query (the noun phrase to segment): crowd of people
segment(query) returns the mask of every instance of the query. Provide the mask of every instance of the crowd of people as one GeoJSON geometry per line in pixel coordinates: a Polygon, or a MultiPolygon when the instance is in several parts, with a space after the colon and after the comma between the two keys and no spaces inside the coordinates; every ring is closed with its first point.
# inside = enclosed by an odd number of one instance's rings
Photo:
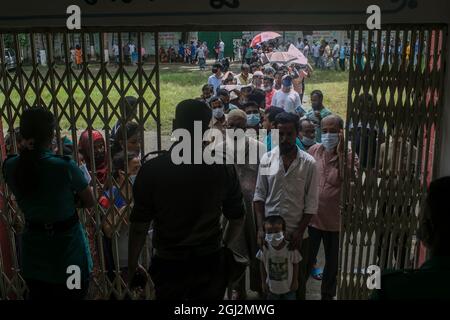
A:
{"type": "MultiPolygon", "coordinates": [[[[125,65],[137,65],[139,58],[139,49],[136,44],[132,41],[125,43],[121,49],[116,42],[113,43],[111,49],[111,55],[107,58],[111,58],[111,64],[117,67],[122,64],[125,65]],[[120,55],[122,52],[123,62],[120,61],[120,55]]],[[[70,63],[77,69],[81,69],[84,61],[82,46],[78,44],[74,47],[70,47],[70,63]]],[[[141,47],[141,56],[143,60],[146,55],[146,51],[144,47],[141,47]]],[[[95,54],[87,54],[95,59],[95,54]]],[[[171,53],[170,49],[168,53],[171,53]]]]}
{"type": "MultiPolygon", "coordinates": [[[[257,131],[257,140],[261,128],[268,132],[261,147],[269,153],[260,159],[260,167],[271,162],[272,152],[279,149],[272,145],[271,130],[278,129],[280,140],[279,151],[285,165],[274,177],[258,174],[258,168],[247,168],[246,173],[237,172],[242,184],[249,188],[244,194],[247,212],[255,213],[245,217],[253,223],[245,228],[245,235],[257,233],[257,246],[247,242],[245,255],[249,261],[250,266],[251,289],[258,292],[267,292],[272,299],[305,299],[305,283],[310,275],[322,282],[322,299],[331,299],[336,295],[340,220],[339,206],[340,194],[343,179],[341,167],[344,155],[343,120],[323,105],[323,93],[319,90],[311,91],[311,110],[305,110],[303,105],[304,79],[312,73],[312,67],[295,65],[289,67],[275,64],[263,67],[258,61],[251,64],[243,63],[240,74],[235,75],[231,72],[223,73],[221,63],[214,64],[207,84],[203,86],[200,100],[210,106],[212,113],[211,128],[219,129],[224,135],[227,128],[257,131]],[[326,248],[326,261],[323,273],[315,263],[321,241],[326,248]],[[268,266],[276,261],[284,261],[287,257],[288,265],[280,265],[279,272],[268,266]],[[256,247],[261,249],[256,256],[263,262],[259,269],[255,254],[256,247]],[[272,230],[273,235],[267,235],[267,230],[272,230]],[[257,281],[262,274],[262,285],[257,281]]],[[[242,283],[245,279],[241,279],[232,286],[233,297],[240,298],[245,297],[242,283]]],[[[254,145],[260,141],[250,138],[254,145]]],[[[358,160],[353,169],[357,170],[358,160]]]]}
{"type": "MultiPolygon", "coordinates": [[[[335,299],[338,271],[339,242],[341,223],[340,206],[344,169],[356,173],[360,170],[358,158],[352,160],[352,151],[344,146],[344,120],[324,105],[324,95],[319,89],[310,93],[311,109],[306,111],[303,104],[305,79],[314,71],[310,65],[263,65],[245,52],[240,74],[224,72],[222,63],[215,63],[199,98],[180,102],[175,111],[174,129],[184,129],[194,135],[194,121],[201,122],[202,133],[211,128],[217,129],[225,136],[227,130],[255,132],[256,136],[244,136],[243,153],[247,158],[252,149],[263,150],[255,163],[176,165],[171,158],[171,151],[182,141],[176,141],[170,150],[144,162],[139,125],[133,121],[137,108],[137,100],[133,97],[123,98],[122,119],[112,128],[110,141],[106,141],[102,133],[96,130],[86,130],[80,135],[77,150],[73,150],[73,144],[67,136],[58,144],[54,137],[56,123],[53,115],[43,108],[33,107],[24,112],[20,121],[20,129],[15,132],[16,144],[9,140],[9,153],[19,152],[4,162],[4,178],[27,222],[21,240],[21,269],[32,299],[70,298],[77,299],[85,297],[92,275],[98,276],[102,260],[111,282],[119,273],[131,289],[142,287],[151,279],[157,299],[223,299],[226,292],[229,299],[246,299],[247,293],[246,283],[263,298],[274,300],[306,299],[306,284],[310,276],[321,282],[321,296],[323,300],[335,299]],[[98,230],[88,222],[84,231],[75,208],[85,208],[92,214],[96,200],[105,213],[100,221],[104,241],[98,242],[98,230]],[[82,290],[69,290],[65,287],[67,264],[80,266],[82,274],[82,290]],[[149,272],[141,264],[141,252],[151,233],[151,266],[149,272]],[[322,272],[317,263],[317,254],[322,243],[325,251],[325,264],[322,272]],[[269,176],[262,172],[274,163],[280,163],[269,176]],[[79,165],[73,160],[74,154],[79,160],[79,165]],[[274,141],[275,131],[280,141],[274,141]],[[267,134],[260,138],[263,128],[267,134]]],[[[429,204],[431,212],[424,226],[426,243],[437,257],[448,257],[448,249],[441,243],[449,223],[439,210],[449,210],[442,199],[443,190],[449,191],[449,181],[443,180],[430,189],[429,204]],[[430,224],[431,220],[442,225],[430,224]]],[[[304,42],[301,50],[309,52],[309,44],[304,42]]],[[[435,259],[434,271],[443,263],[435,259]]],[[[204,143],[203,148],[216,142],[212,140],[204,143]]],[[[217,60],[222,57],[220,43],[217,60]]],[[[186,157],[195,157],[195,149],[186,157]]],[[[122,298],[130,298],[132,292],[128,292],[122,298]]],[[[383,291],[382,296],[389,296],[389,292],[383,291]]]]}
{"type": "MultiPolygon", "coordinates": [[[[395,40],[395,37],[391,37],[388,45],[386,45],[387,39],[383,38],[380,44],[375,41],[371,41],[370,47],[365,38],[360,41],[355,41],[354,45],[355,63],[363,69],[368,62],[372,68],[376,61],[376,57],[378,50],[380,50],[381,58],[378,62],[383,65],[387,56],[387,64],[392,65],[395,61],[396,51],[398,55],[399,64],[404,55],[406,66],[411,62],[416,66],[419,61],[419,57],[420,49],[418,39],[413,47],[408,39],[404,45],[400,39],[395,40]]],[[[306,38],[298,38],[294,46],[303,53],[305,57],[313,61],[315,68],[326,70],[336,70],[345,71],[349,69],[351,54],[351,45],[349,41],[342,41],[340,42],[336,39],[325,40],[325,39],[310,41],[306,38]]],[[[243,40],[239,44],[234,45],[232,57],[226,58],[231,61],[239,60],[243,63],[251,64],[256,62],[260,62],[263,55],[271,52],[282,51],[287,51],[291,43],[288,41],[284,42],[279,39],[275,39],[253,47],[251,45],[251,41],[243,40]]],[[[211,56],[206,42],[198,41],[191,41],[190,45],[180,43],[177,54],[172,46],[167,50],[173,54],[165,53],[164,49],[161,49],[160,57],[163,56],[162,62],[172,62],[176,61],[194,64],[198,63],[204,71],[204,62],[211,56]],[[205,61],[199,60],[205,58],[205,61]]],[[[214,45],[214,55],[216,62],[223,62],[226,57],[224,56],[225,48],[225,43],[220,38],[214,45]]],[[[426,43],[420,55],[425,56],[427,47],[426,49],[426,43]]]]}
{"type": "MultiPolygon", "coordinates": [[[[206,70],[206,60],[214,57],[216,62],[227,63],[231,61],[240,61],[249,65],[264,60],[263,55],[272,52],[288,51],[291,41],[283,41],[278,38],[255,46],[251,46],[251,41],[243,39],[239,43],[234,43],[231,57],[225,57],[225,49],[227,45],[222,39],[218,39],[210,51],[207,42],[199,40],[193,40],[186,44],[180,40],[178,46],[172,44],[166,48],[160,47],[158,52],[159,62],[164,63],[176,63],[197,64],[201,70],[206,70]]],[[[387,46],[387,39],[383,38],[381,43],[373,41],[369,44],[366,39],[356,40],[354,44],[354,55],[355,63],[362,69],[369,63],[372,68],[376,61],[376,56],[379,49],[381,57],[378,61],[382,66],[387,58],[387,64],[392,65],[395,61],[396,52],[398,55],[398,64],[405,57],[406,66],[411,62],[416,66],[419,61],[419,52],[424,58],[427,48],[426,43],[420,48],[418,38],[413,47],[408,39],[404,45],[400,38],[395,41],[395,37],[391,37],[387,46]]],[[[339,41],[335,39],[308,40],[307,38],[298,38],[296,43],[292,43],[306,58],[313,62],[315,68],[326,70],[337,70],[344,71],[349,69],[351,54],[351,45],[349,41],[339,41]]],[[[113,43],[111,50],[112,63],[118,66],[120,62],[120,50],[123,55],[123,64],[128,65],[135,65],[138,61],[138,47],[133,41],[129,41],[120,48],[117,43],[113,43]]],[[[83,62],[83,54],[80,44],[70,48],[70,62],[80,70],[83,62]]],[[[146,57],[146,50],[142,46],[141,51],[142,58],[146,57]]]]}

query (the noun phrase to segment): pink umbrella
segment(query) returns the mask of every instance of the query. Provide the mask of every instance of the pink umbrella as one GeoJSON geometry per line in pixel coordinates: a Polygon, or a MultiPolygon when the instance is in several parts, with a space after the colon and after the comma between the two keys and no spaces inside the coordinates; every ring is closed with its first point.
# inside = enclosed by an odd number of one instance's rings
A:
{"type": "Polygon", "coordinates": [[[296,48],[293,44],[291,44],[288,50],[288,53],[297,58],[293,61],[290,61],[290,63],[294,63],[302,65],[306,65],[308,64],[308,60],[300,50],[296,48]]]}
{"type": "Polygon", "coordinates": [[[297,59],[297,57],[288,52],[272,52],[267,54],[267,57],[270,63],[275,63],[286,64],[291,62],[297,59]]]}
{"type": "Polygon", "coordinates": [[[281,35],[275,32],[264,32],[259,34],[254,37],[251,43],[251,47],[257,47],[255,46],[263,42],[271,40],[276,38],[281,37],[281,35]]]}

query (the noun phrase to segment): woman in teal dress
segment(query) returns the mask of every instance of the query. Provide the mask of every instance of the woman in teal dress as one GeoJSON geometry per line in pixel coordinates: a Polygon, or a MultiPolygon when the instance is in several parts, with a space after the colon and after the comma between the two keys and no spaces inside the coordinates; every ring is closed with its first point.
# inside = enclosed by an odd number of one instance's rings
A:
{"type": "Polygon", "coordinates": [[[35,300],[74,299],[83,299],[87,291],[89,279],[92,268],[92,262],[84,229],[78,219],[76,208],[88,208],[94,206],[94,197],[82,172],[70,157],[55,155],[50,151],[55,129],[55,120],[53,115],[42,107],[34,107],[24,111],[20,121],[20,130],[23,140],[20,155],[10,157],[4,162],[3,173],[7,184],[17,200],[18,204],[24,215],[26,223],[22,243],[22,275],[29,289],[29,298],[35,300]]]}

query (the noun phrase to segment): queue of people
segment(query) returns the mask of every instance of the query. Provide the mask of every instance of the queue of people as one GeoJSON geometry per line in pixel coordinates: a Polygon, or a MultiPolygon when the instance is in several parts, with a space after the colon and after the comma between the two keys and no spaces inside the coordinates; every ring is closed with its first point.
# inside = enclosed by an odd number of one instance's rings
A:
{"type": "MultiPolygon", "coordinates": [[[[26,223],[21,242],[22,274],[28,286],[31,299],[81,299],[85,297],[92,279],[100,276],[100,266],[103,259],[110,282],[119,274],[130,289],[121,298],[143,297],[143,288],[151,283],[154,287],[156,300],[222,300],[227,293],[230,300],[246,299],[247,285],[263,299],[278,300],[305,300],[306,284],[310,277],[321,281],[321,299],[330,300],[336,297],[341,219],[340,208],[344,169],[357,174],[359,167],[358,157],[351,162],[352,152],[344,146],[344,121],[323,104],[323,92],[314,89],[311,94],[312,110],[305,110],[295,86],[295,68],[243,64],[239,75],[224,77],[221,64],[215,64],[212,74],[198,99],[182,101],[175,109],[174,130],[183,129],[193,135],[197,129],[194,123],[200,123],[201,134],[213,127],[226,137],[221,143],[211,139],[200,145],[202,151],[213,143],[217,152],[227,150],[227,131],[248,133],[233,151],[244,156],[244,163],[174,163],[171,154],[184,140],[176,140],[169,150],[150,160],[143,159],[139,126],[133,121],[138,101],[132,97],[123,98],[121,109],[122,120],[114,126],[109,148],[100,130],[86,130],[79,136],[78,151],[70,148],[71,142],[65,139],[63,151],[54,143],[55,121],[53,114],[39,106],[23,111],[18,132],[21,140],[16,146],[18,153],[5,161],[3,169],[5,180],[25,218],[26,223]],[[100,244],[93,219],[87,219],[86,229],[81,225],[76,208],[83,208],[92,216],[96,200],[105,213],[100,222],[104,240],[100,244]],[[79,265],[81,273],[81,290],[67,290],[67,269],[71,265],[79,265]],[[149,271],[143,267],[142,251],[149,238],[151,233],[151,265],[149,271]],[[322,244],[326,253],[323,271],[317,265],[318,250],[322,244]],[[259,150],[255,164],[248,161],[253,150],[259,150]],[[79,166],[71,157],[78,152],[79,166]]],[[[444,216],[449,210],[443,197],[449,190],[448,177],[431,184],[427,202],[428,210],[422,223],[421,237],[434,254],[423,273],[430,277],[444,276],[441,267],[448,264],[449,252],[443,244],[450,223],[444,216]]],[[[385,287],[374,298],[390,298],[400,295],[395,284],[414,281],[397,273],[387,279],[393,285],[385,287]]],[[[408,296],[434,296],[428,283],[417,277],[423,291],[412,290],[408,296]]],[[[194,143],[183,157],[195,159],[197,151],[194,143]]]]}

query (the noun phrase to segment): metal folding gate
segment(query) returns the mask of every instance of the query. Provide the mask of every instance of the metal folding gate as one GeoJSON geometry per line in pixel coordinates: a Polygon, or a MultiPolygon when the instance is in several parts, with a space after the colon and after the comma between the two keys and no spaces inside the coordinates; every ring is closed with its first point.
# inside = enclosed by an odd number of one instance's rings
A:
{"type": "Polygon", "coordinates": [[[351,27],[351,48],[346,138],[352,152],[351,163],[345,163],[344,186],[342,205],[342,225],[340,239],[340,270],[338,278],[338,298],[343,299],[365,299],[371,294],[367,286],[367,268],[371,265],[379,266],[382,270],[408,268],[417,266],[419,242],[416,237],[420,211],[426,195],[427,185],[436,169],[435,156],[439,154],[440,121],[442,112],[446,49],[447,27],[442,25],[392,25],[377,31],[368,31],[362,26],[351,27]],[[357,154],[360,162],[360,170],[351,169],[357,154]]]}
{"type": "MultiPolygon", "coordinates": [[[[418,243],[415,236],[420,208],[423,203],[426,187],[435,167],[433,157],[439,153],[439,121],[441,113],[445,60],[447,28],[441,25],[399,26],[386,26],[382,31],[368,31],[358,26],[351,29],[351,48],[346,139],[351,148],[353,162],[358,154],[361,166],[357,173],[345,168],[342,204],[342,223],[338,296],[342,299],[364,299],[370,293],[366,286],[367,275],[363,272],[370,264],[390,268],[410,267],[416,264],[418,243]]],[[[12,152],[17,152],[16,134],[14,130],[25,107],[38,104],[50,109],[56,115],[58,122],[56,143],[61,153],[65,130],[74,144],[74,158],[78,160],[77,145],[80,129],[88,129],[90,149],[93,153],[93,129],[99,129],[105,136],[107,149],[108,175],[104,185],[93,179],[94,189],[96,197],[118,184],[111,174],[111,161],[109,139],[112,126],[117,120],[124,124],[126,120],[123,98],[128,94],[138,98],[138,111],[134,119],[140,127],[142,151],[145,149],[144,131],[150,119],[154,121],[157,133],[157,149],[161,148],[158,41],[158,34],[137,28],[132,30],[86,30],[79,34],[64,30],[0,31],[0,52],[10,49],[16,53],[16,68],[0,54],[0,97],[1,117],[0,144],[3,145],[3,132],[8,133],[12,152]],[[71,59],[71,46],[81,45],[83,60],[78,70],[71,59]],[[123,49],[126,41],[135,43],[138,59],[133,63],[123,49]],[[144,50],[149,42],[154,48],[155,60],[149,60],[144,50]],[[119,47],[117,61],[112,53],[113,43],[119,47]]],[[[121,231],[120,227],[130,210],[129,204],[120,214],[114,206],[105,209],[98,204],[94,209],[79,211],[91,244],[95,267],[89,298],[124,298],[129,292],[119,264],[117,245],[112,252],[116,263],[111,275],[105,264],[103,224],[110,214],[120,218],[112,223],[113,235],[111,241],[116,244],[121,231]]],[[[0,202],[0,243],[7,244],[0,247],[0,299],[21,299],[26,292],[26,285],[20,275],[20,254],[18,250],[23,219],[2,178],[0,202]]],[[[2,162],[6,155],[4,147],[1,152],[2,162]]],[[[146,298],[151,296],[150,288],[146,289],[146,298]]],[[[144,253],[144,265],[149,261],[144,253]]],[[[95,172],[95,163],[90,164],[95,172]]]]}
{"type": "MultiPolygon", "coordinates": [[[[0,120],[1,163],[5,160],[4,135],[8,135],[7,143],[10,153],[17,153],[16,129],[21,114],[25,108],[36,105],[43,106],[53,112],[57,120],[56,141],[58,152],[63,153],[63,145],[68,138],[73,144],[73,159],[79,160],[77,144],[82,130],[88,130],[90,155],[94,153],[93,130],[100,130],[106,142],[107,176],[103,184],[91,172],[93,189],[96,199],[114,187],[120,188],[111,173],[112,164],[110,138],[113,125],[118,122],[123,126],[129,119],[139,126],[142,157],[145,152],[161,149],[160,101],[158,43],[158,33],[142,28],[127,30],[103,29],[85,29],[80,33],[69,32],[65,29],[0,31],[0,120]],[[132,118],[126,114],[127,104],[124,96],[134,96],[137,100],[137,112],[132,118]],[[157,137],[153,146],[146,146],[145,129],[156,130],[157,137]],[[74,51],[77,45],[81,47],[81,53],[74,51]],[[135,47],[130,52],[129,44],[135,47]],[[150,50],[155,52],[149,57],[150,50]]],[[[117,246],[118,239],[124,225],[128,224],[127,217],[130,212],[130,196],[128,190],[122,195],[126,200],[127,206],[120,211],[113,205],[106,209],[99,204],[90,210],[80,210],[79,214],[87,232],[94,261],[94,276],[89,292],[89,298],[114,298],[121,299],[130,294],[121,268],[117,246]],[[115,270],[107,270],[105,263],[105,236],[103,231],[105,223],[109,223],[112,229],[111,244],[115,270]]],[[[23,218],[5,184],[1,178],[0,216],[0,299],[22,299],[26,293],[26,285],[20,274],[20,232],[23,227],[23,218]]],[[[148,266],[148,255],[145,250],[142,259],[144,265],[148,266]]],[[[92,172],[96,171],[94,159],[91,155],[90,167],[92,172]]],[[[146,298],[151,298],[151,289],[147,287],[146,298]]],[[[127,141],[126,130],[123,130],[123,141],[127,141]]],[[[125,144],[125,153],[129,153],[125,144]]]]}

